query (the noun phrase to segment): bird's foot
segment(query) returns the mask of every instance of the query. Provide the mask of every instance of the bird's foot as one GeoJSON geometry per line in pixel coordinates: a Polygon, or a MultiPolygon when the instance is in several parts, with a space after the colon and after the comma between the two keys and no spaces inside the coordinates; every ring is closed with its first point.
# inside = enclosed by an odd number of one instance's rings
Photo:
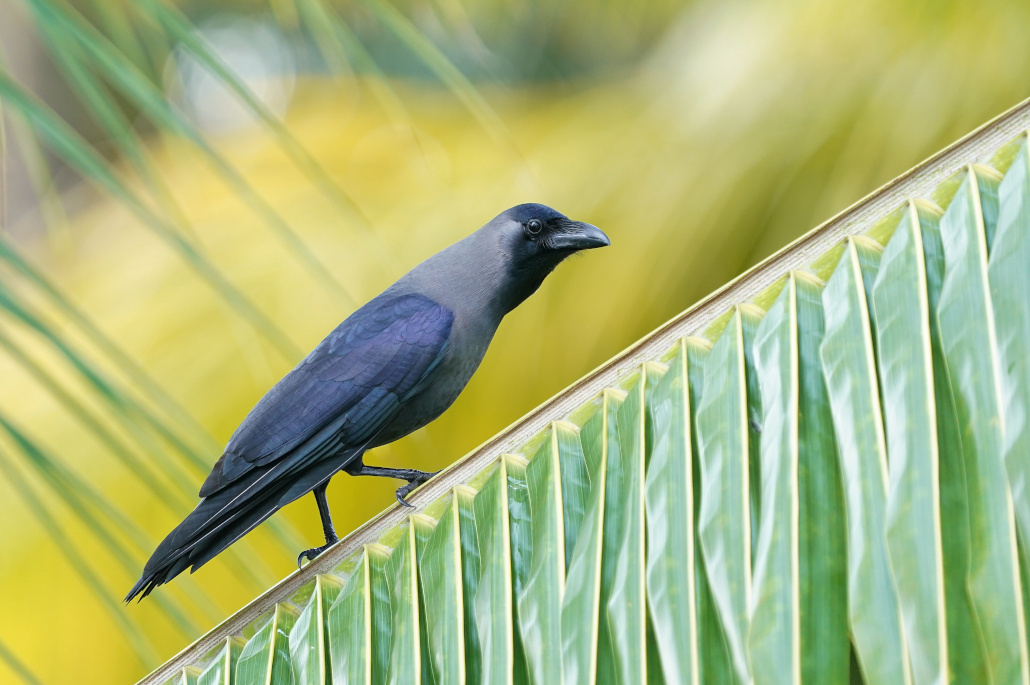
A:
{"type": "Polygon", "coordinates": [[[328,541],[322,546],[306,550],[299,554],[297,560],[298,568],[303,569],[303,562],[305,559],[309,562],[313,561],[322,553],[339,541],[337,540],[328,541]]]}
{"type": "Polygon", "coordinates": [[[415,472],[419,474],[407,482],[407,484],[399,488],[396,492],[397,500],[403,505],[407,507],[412,507],[414,506],[405,500],[406,496],[419,486],[438,474],[438,472],[415,472]]]}

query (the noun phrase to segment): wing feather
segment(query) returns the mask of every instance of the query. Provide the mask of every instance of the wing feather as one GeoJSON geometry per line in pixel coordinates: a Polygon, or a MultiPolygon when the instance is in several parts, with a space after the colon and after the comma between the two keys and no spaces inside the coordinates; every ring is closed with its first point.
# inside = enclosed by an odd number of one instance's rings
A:
{"type": "Polygon", "coordinates": [[[332,437],[344,447],[362,444],[398,410],[405,398],[422,386],[444,355],[454,318],[450,310],[424,296],[415,294],[393,295],[385,293],[354,313],[331,333],[305,359],[262,398],[238,428],[199,493],[203,498],[254,472],[280,460],[306,462],[302,455],[292,453],[302,447],[306,453],[318,446],[304,444],[331,423],[340,422],[332,437]]]}

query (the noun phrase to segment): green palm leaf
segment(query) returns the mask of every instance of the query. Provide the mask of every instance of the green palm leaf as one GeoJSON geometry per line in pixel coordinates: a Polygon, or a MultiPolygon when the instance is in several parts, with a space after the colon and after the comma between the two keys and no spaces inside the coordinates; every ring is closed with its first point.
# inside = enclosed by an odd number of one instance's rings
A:
{"type": "Polygon", "coordinates": [[[48,146],[84,175],[122,201],[178,253],[184,261],[244,318],[271,341],[284,356],[294,359],[300,356],[299,350],[250,300],[228,281],[223,273],[213,266],[209,259],[198,249],[185,240],[175,228],[157,214],[134,192],[117,178],[93,149],[64,123],[26,93],[7,74],[0,70],[0,96],[21,116],[28,120],[35,131],[48,146]]]}
{"type": "Polygon", "coordinates": [[[232,685],[235,681],[236,664],[246,643],[242,639],[235,637],[226,637],[221,646],[209,659],[209,664],[197,679],[197,685],[232,685]]]}
{"type": "Polygon", "coordinates": [[[844,489],[847,523],[848,607],[851,632],[867,684],[912,683],[908,649],[886,544],[886,509],[889,475],[869,297],[882,249],[876,242],[862,236],[848,237],[840,261],[822,294],[826,328],[820,350],[839,451],[844,489]]]}
{"type": "Polygon", "coordinates": [[[356,568],[352,564],[352,571],[337,600],[330,609],[328,619],[329,649],[333,682],[383,682],[389,661],[390,629],[390,602],[388,585],[385,572],[388,551],[379,545],[367,545],[361,552],[356,568]]]}
{"type": "Polygon", "coordinates": [[[705,362],[704,392],[697,416],[703,495],[701,502],[698,535],[703,550],[711,590],[732,660],[736,683],[751,682],[751,667],[746,645],[749,633],[752,596],[752,547],[757,525],[754,489],[759,485],[752,482],[751,450],[752,434],[757,432],[749,423],[748,375],[753,375],[745,347],[750,350],[761,312],[751,305],[736,308],[728,324],[714,345],[705,362]]]}
{"type": "MultiPolygon", "coordinates": [[[[1030,237],[1023,195],[1030,196],[1030,158],[1022,141],[1002,171],[965,163],[984,156],[989,128],[895,186],[910,196],[900,209],[876,196],[809,236],[581,383],[597,395],[575,408],[555,402],[532,415],[518,455],[475,453],[414,495],[423,512],[412,516],[395,507],[374,523],[382,545],[357,546],[368,533],[359,530],[249,608],[271,616],[242,650],[240,674],[262,666],[266,684],[291,671],[303,682],[359,682],[702,683],[854,683],[1029,682],[1025,610],[1028,594],[1022,538],[1026,507],[1022,460],[1011,455],[1027,419],[1024,381],[1011,357],[1030,336],[1022,336],[1025,275],[998,255],[1020,254],[1030,237]],[[948,208],[911,196],[931,193],[920,174],[943,179],[942,169],[961,173],[932,196],[948,208]],[[852,235],[834,247],[844,224],[852,235]],[[803,246],[811,271],[797,262],[803,246]],[[703,328],[708,340],[685,336],[703,328]]],[[[183,677],[184,666],[215,668],[226,661],[228,645],[212,656],[188,651],[146,679],[156,684],[183,677]]]]}
{"type": "MultiPolygon", "coordinates": [[[[1004,428],[1004,458],[1021,546],[1021,566],[1024,585],[1030,581],[1030,566],[1028,562],[1030,547],[1030,465],[1025,457],[1030,451],[1030,424],[1026,418],[1030,413],[1030,391],[1027,386],[1030,375],[1030,363],[1025,353],[1030,325],[1030,307],[1025,296],[1030,290],[1030,277],[1023,267],[1030,252],[1030,238],[1026,227],[1030,224],[1030,144],[1025,133],[1019,141],[1017,155],[998,189],[1000,205],[996,232],[992,241],[984,240],[989,251],[988,272],[989,293],[983,293],[982,297],[989,297],[995,313],[993,320],[997,349],[999,377],[995,381],[1000,387],[1002,420],[1004,428]],[[1006,316],[997,316],[998,311],[1004,311],[1006,316]]],[[[1024,593],[1024,617],[1026,613],[1027,600],[1024,593]]],[[[982,260],[982,252],[977,248],[978,256],[982,260]]]]}

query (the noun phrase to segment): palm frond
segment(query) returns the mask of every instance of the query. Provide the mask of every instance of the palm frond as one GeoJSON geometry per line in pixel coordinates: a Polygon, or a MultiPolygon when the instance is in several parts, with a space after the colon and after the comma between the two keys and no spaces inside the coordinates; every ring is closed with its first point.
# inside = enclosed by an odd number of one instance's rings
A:
{"type": "Polygon", "coordinates": [[[237,312],[271,342],[281,354],[290,359],[298,358],[301,354],[295,344],[216,268],[200,250],[189,243],[166,221],[157,215],[129,188],[116,177],[93,149],[67,126],[16,84],[5,71],[0,70],[0,94],[15,112],[26,119],[47,145],[90,180],[102,187],[124,203],[168,245],[237,312]]]}
{"type": "Polygon", "coordinates": [[[92,592],[109,615],[123,630],[138,660],[144,665],[157,658],[157,653],[151,641],[137,629],[132,620],[124,611],[100,575],[96,573],[87,559],[79,552],[76,544],[28,482],[22,475],[4,451],[0,450],[0,470],[4,473],[5,479],[12,483],[19,496],[32,511],[54,543],[56,547],[67,560],[70,566],[92,592]]]}
{"type": "Polygon", "coordinates": [[[19,251],[13,242],[0,235],[0,261],[11,268],[19,275],[21,283],[38,292],[47,303],[63,315],[129,382],[142,392],[148,401],[158,408],[193,441],[194,449],[211,453],[217,449],[213,439],[181,405],[173,398],[112,339],[95,324],[92,319],[19,251]]]}
{"type": "MultiPolygon", "coordinates": [[[[41,478],[62,502],[67,503],[77,517],[117,560],[126,573],[126,582],[131,582],[142,556],[153,544],[136,525],[114,508],[108,505],[101,494],[96,492],[81,478],[73,474],[48,455],[5,417],[0,414],[0,426],[17,449],[26,456],[25,463],[30,464],[41,478]],[[108,527],[93,513],[94,509],[101,511],[109,522],[119,528],[119,533],[126,534],[136,548],[136,553],[132,554],[108,527]]],[[[163,610],[172,622],[176,624],[182,634],[189,635],[197,631],[198,625],[190,619],[168,597],[161,600],[163,610]]],[[[201,594],[199,606],[211,606],[211,599],[201,594]]],[[[102,577],[102,573],[96,572],[97,577],[102,577]]]]}
{"type": "MultiPolygon", "coordinates": [[[[97,68],[127,97],[137,105],[160,126],[189,140],[215,167],[228,184],[288,248],[332,294],[346,305],[353,305],[353,298],[283,218],[223,156],[219,154],[186,119],[172,108],[162,93],[130,62],[121,55],[102,34],[70,9],[64,10],[46,0],[29,0],[39,17],[38,25],[60,45],[72,42],[84,51],[89,64],[97,68]]],[[[108,120],[117,117],[104,108],[105,99],[90,97],[91,110],[102,117],[108,130],[122,131],[113,135],[113,140],[121,144],[128,158],[142,166],[145,177],[154,185],[160,186],[143,163],[136,147],[124,141],[133,139],[125,126],[108,120]]],[[[71,62],[66,53],[61,59],[62,63],[70,64],[76,79],[91,97],[100,86],[93,83],[89,73],[82,65],[71,62]]],[[[265,121],[275,121],[278,125],[274,130],[280,130],[283,126],[250,95],[246,102],[258,107],[265,121]]],[[[231,73],[211,55],[202,51],[208,65],[219,65],[219,76],[228,79],[231,73]]],[[[178,36],[200,53],[199,41],[189,33],[178,36]]],[[[230,83],[238,83],[239,79],[232,74],[230,83]]],[[[160,194],[167,199],[167,191],[160,194]]],[[[173,27],[182,29],[176,22],[173,27]]]]}
{"type": "Polygon", "coordinates": [[[424,513],[409,514],[396,505],[272,589],[142,682],[162,683],[186,667],[221,669],[221,657],[209,663],[206,652],[231,637],[255,633],[243,654],[271,660],[272,671],[248,682],[324,682],[325,673],[411,682],[711,682],[717,673],[728,682],[851,683],[938,682],[956,673],[976,683],[993,675],[1007,682],[1030,683],[1026,613],[1030,574],[1020,549],[1023,461],[1008,453],[1030,419],[1019,399],[1026,389],[1022,376],[1000,372],[1003,358],[1030,338],[1010,331],[1028,310],[1030,280],[993,265],[1029,245],[1030,136],[994,154],[1030,122],[1029,100],[819,228],[625,352],[462,460],[415,495],[424,513]],[[307,617],[289,652],[270,640],[299,614],[307,617]],[[478,544],[478,556],[466,563],[461,507],[478,544]],[[312,617],[325,615],[327,629],[311,639],[312,617]],[[564,537],[567,517],[576,538],[568,559],[564,537]]]}
{"type": "Polygon", "coordinates": [[[361,0],[363,4],[413,52],[446,86],[450,88],[475,117],[480,124],[495,139],[511,144],[510,135],[505,125],[471,82],[442,52],[399,11],[392,5],[382,0],[361,0]]]}
{"type": "Polygon", "coordinates": [[[14,673],[27,685],[41,685],[41,682],[24,663],[22,663],[12,651],[0,639],[0,661],[3,661],[10,669],[14,673]]]}
{"type": "MultiPolygon", "coordinates": [[[[356,3],[304,0],[234,3],[215,21],[206,3],[22,0],[33,29],[58,72],[30,103],[83,134],[75,142],[170,233],[163,237],[88,168],[72,162],[30,120],[36,114],[0,95],[9,152],[24,163],[37,212],[0,228],[0,338],[5,420],[92,493],[110,492],[109,508],[81,493],[82,506],[136,562],[194,496],[198,478],[220,451],[217,442],[301,348],[279,351],[195,268],[170,236],[193,249],[291,342],[307,344],[353,305],[348,293],[375,287],[507,200],[540,199],[614,229],[617,249],[577,267],[604,273],[582,300],[570,268],[523,310],[520,328],[501,337],[461,405],[426,432],[376,455],[397,465],[419,457],[437,464],[606,355],[796,234],[797,229],[879,183],[1009,99],[1025,80],[1016,7],[955,5],[933,12],[874,3],[817,24],[806,2],[788,2],[771,11],[701,3],[556,4],[356,3]],[[298,49],[295,98],[281,121],[205,30],[229,16],[250,18],[298,49]],[[162,82],[181,60],[207,73],[253,124],[221,138],[175,107],[162,82]],[[51,88],[70,88],[78,103],[55,102],[51,88]],[[101,191],[98,198],[69,185],[82,178],[101,191]],[[326,79],[322,63],[353,81],[326,79]],[[332,285],[311,259],[331,267],[332,285]],[[50,243],[33,239],[40,222],[50,243]],[[549,344],[540,329],[569,344],[549,344]]],[[[782,293],[814,285],[805,267],[851,303],[846,330],[860,333],[832,364],[851,369],[828,402],[837,413],[851,381],[879,389],[875,311],[861,321],[858,284],[869,308],[881,250],[898,228],[902,199],[926,197],[948,212],[965,178],[949,162],[897,188],[872,215],[860,208],[842,218],[872,231],[842,246],[840,222],[823,242],[806,242],[766,280],[741,280],[732,296],[625,356],[606,380],[575,390],[448,483],[413,522],[380,540],[399,515],[346,544],[356,554],[288,600],[298,611],[289,657],[309,683],[335,671],[388,677],[392,659],[411,670],[416,651],[392,647],[393,583],[414,573],[422,596],[417,608],[406,595],[401,615],[419,619],[419,674],[454,683],[483,669],[479,622],[495,627],[475,604],[481,572],[475,501],[497,454],[519,452],[530,506],[529,532],[509,527],[509,557],[542,546],[556,553],[525,558],[512,570],[511,625],[501,631],[538,680],[555,674],[554,651],[537,650],[542,635],[562,636],[561,669],[572,683],[602,675],[639,670],[639,621],[627,600],[638,596],[642,565],[647,597],[646,650],[666,674],[732,683],[735,662],[719,607],[740,597],[708,571],[699,533],[703,494],[697,413],[704,401],[705,360],[739,304],[756,315],[779,308],[778,341],[793,319],[782,293]],[[630,547],[621,518],[639,531],[641,507],[649,556],[623,568],[603,552],[630,547]],[[638,461],[615,461],[639,444],[629,403],[643,396],[645,475],[641,505],[638,461]],[[610,497],[594,489],[603,450],[615,471],[610,497]],[[608,450],[593,421],[603,387],[609,404],[608,450]],[[643,389],[627,379],[657,365],[670,369],[643,389]],[[400,535],[414,540],[414,560],[390,560],[400,535]],[[362,645],[318,640],[348,630],[369,636],[362,645]],[[851,281],[834,287],[844,257],[852,264],[851,281]],[[568,607],[554,606],[559,578],[568,607]]],[[[3,536],[14,561],[40,537],[31,562],[12,562],[10,582],[32,589],[34,608],[108,641],[122,679],[150,668],[120,644],[126,626],[149,637],[161,657],[186,634],[154,602],[131,608],[132,622],[119,624],[97,599],[10,479],[0,479],[12,517],[3,536]],[[63,602],[67,587],[78,590],[82,602],[63,602]]],[[[743,369],[747,491],[733,493],[754,517],[747,553],[767,571],[750,573],[763,613],[738,616],[743,648],[784,666],[777,677],[808,668],[808,656],[780,656],[791,635],[755,636],[769,616],[804,617],[805,583],[780,588],[778,565],[799,529],[759,542],[763,521],[791,519],[758,485],[773,466],[790,473],[790,425],[779,430],[777,461],[759,459],[768,423],[758,368],[779,368],[745,344],[743,369]]],[[[995,390],[952,382],[962,453],[1003,442],[1004,469],[974,470],[985,483],[1007,480],[1016,527],[1016,558],[1026,583],[1026,434],[1014,431],[1025,406],[1025,316],[995,321],[995,390]],[[962,407],[967,392],[1001,396],[1003,434],[962,407]]],[[[279,516],[197,577],[181,578],[165,597],[200,630],[288,567],[311,513],[303,503],[279,516]]],[[[996,308],[1019,313],[1027,255],[1019,242],[992,249],[999,228],[984,216],[987,286],[973,282],[983,269],[967,250],[966,284],[950,294],[942,281],[930,359],[972,371],[969,348],[987,346],[984,330],[957,330],[958,311],[978,321],[996,308]]],[[[853,666],[872,649],[883,657],[860,661],[868,682],[903,682],[913,657],[901,611],[888,549],[882,543],[862,566],[849,559],[848,605],[876,611],[850,614],[853,666]]],[[[939,527],[947,642],[978,633],[976,607],[957,604],[967,578],[962,558],[996,581],[998,568],[970,548],[970,524],[999,540],[995,508],[967,506],[970,481],[939,457],[942,521],[929,523],[927,541],[939,527]]],[[[841,472],[862,475],[863,491],[844,494],[849,539],[884,540],[893,483],[879,396],[845,414],[857,422],[882,415],[857,451],[838,446],[841,472]]],[[[122,595],[123,563],[72,505],[67,491],[54,487],[18,441],[0,430],[6,454],[112,596],[122,595]]],[[[5,644],[46,681],[90,677],[111,666],[71,645],[63,660],[50,659],[48,628],[30,624],[5,644]]],[[[355,497],[347,482],[336,483],[334,511],[346,528],[368,517],[384,490],[355,497]]],[[[957,674],[982,674],[982,652],[949,649],[946,658],[957,674]]],[[[219,663],[202,682],[225,676],[246,641],[218,641],[219,663]]],[[[995,141],[961,160],[977,163],[1025,125],[988,130],[995,141]]],[[[1018,140],[989,161],[999,174],[1021,164],[1018,140]]],[[[945,272],[951,261],[943,214],[938,228],[945,272]]],[[[27,601],[6,604],[4,620],[18,624],[27,601]]],[[[29,678],[0,653],[0,675],[29,678]]],[[[39,85],[30,72],[17,71],[22,94],[39,85]]],[[[823,308],[828,341],[839,305],[823,308]]]]}

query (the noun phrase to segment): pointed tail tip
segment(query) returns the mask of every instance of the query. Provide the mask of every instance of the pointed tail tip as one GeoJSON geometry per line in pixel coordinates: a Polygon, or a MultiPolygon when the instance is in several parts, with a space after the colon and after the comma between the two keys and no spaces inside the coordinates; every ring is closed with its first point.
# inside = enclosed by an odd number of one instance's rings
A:
{"type": "Polygon", "coordinates": [[[152,574],[145,574],[132,588],[122,601],[126,604],[130,604],[134,598],[138,597],[137,603],[150,594],[160,583],[152,574]]]}
{"type": "Polygon", "coordinates": [[[130,604],[137,595],[140,595],[139,600],[141,600],[147,593],[142,593],[143,587],[142,588],[143,580],[143,579],[137,582],[123,599],[123,603],[130,604]]]}

